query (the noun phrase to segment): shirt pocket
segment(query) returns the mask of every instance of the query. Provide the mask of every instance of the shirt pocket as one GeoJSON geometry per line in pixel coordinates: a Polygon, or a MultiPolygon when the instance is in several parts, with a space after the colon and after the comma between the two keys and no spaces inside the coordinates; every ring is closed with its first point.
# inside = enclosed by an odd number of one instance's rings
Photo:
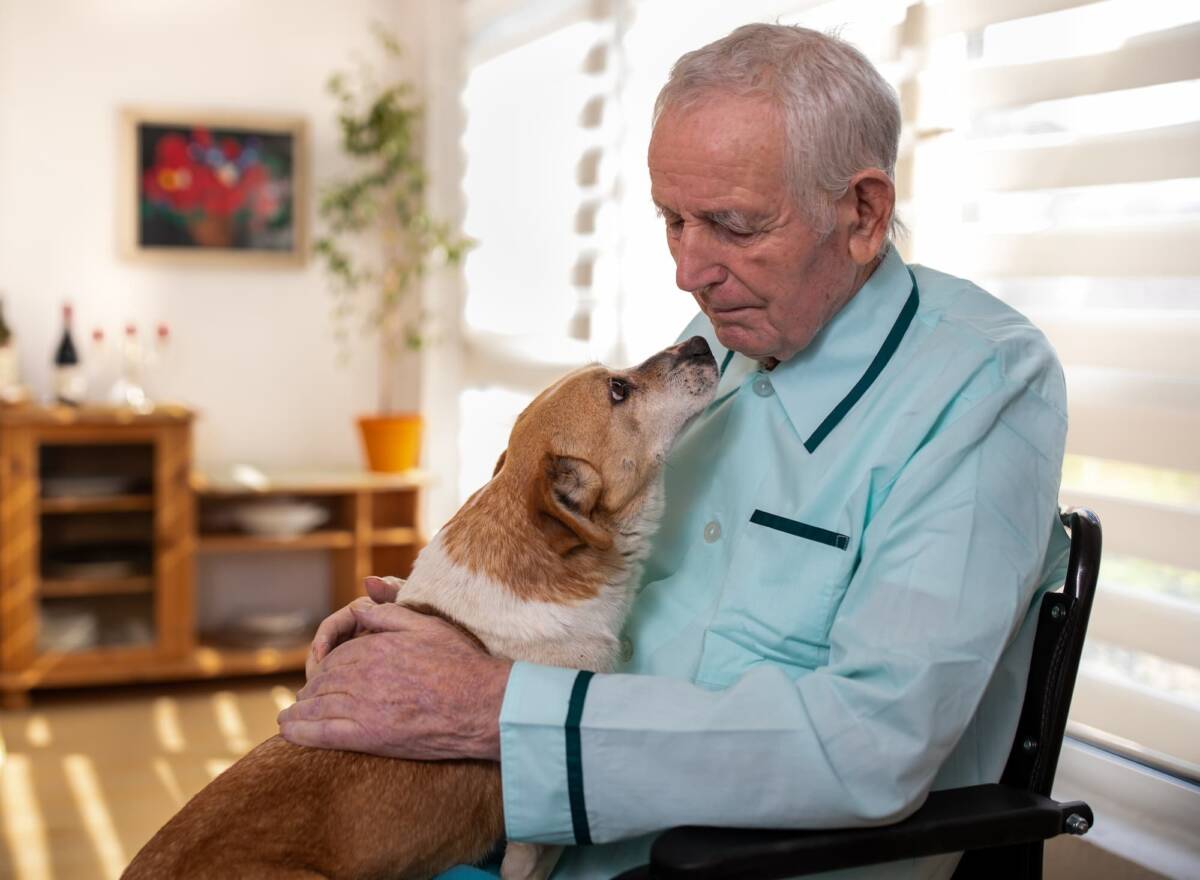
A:
{"type": "Polygon", "coordinates": [[[706,634],[697,681],[707,685],[728,686],[752,667],[765,663],[778,665],[795,679],[828,661],[830,627],[854,568],[856,552],[849,530],[815,522],[816,517],[787,516],[756,507],[737,532],[736,541],[717,612],[706,634]]]}

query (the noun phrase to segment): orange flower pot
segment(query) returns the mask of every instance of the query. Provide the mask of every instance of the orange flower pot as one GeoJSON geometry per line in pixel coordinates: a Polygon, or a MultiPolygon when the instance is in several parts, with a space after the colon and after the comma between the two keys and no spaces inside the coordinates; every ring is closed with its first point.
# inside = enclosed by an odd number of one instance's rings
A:
{"type": "Polygon", "coordinates": [[[412,412],[386,416],[365,416],[357,419],[365,454],[370,470],[384,472],[397,472],[416,468],[419,462],[422,428],[422,417],[412,412]]]}

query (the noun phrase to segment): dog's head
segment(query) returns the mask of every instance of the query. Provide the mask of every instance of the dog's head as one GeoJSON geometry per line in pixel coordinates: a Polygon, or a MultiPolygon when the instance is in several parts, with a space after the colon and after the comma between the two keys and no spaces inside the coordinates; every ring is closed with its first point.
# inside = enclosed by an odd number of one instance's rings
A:
{"type": "Polygon", "coordinates": [[[514,479],[526,488],[530,514],[559,554],[584,545],[604,551],[613,545],[611,531],[640,500],[650,482],[657,478],[669,450],[682,429],[714,398],[718,377],[717,365],[707,342],[699,335],[655,355],[630,370],[612,370],[596,364],[572,372],[539,395],[517,419],[507,449],[497,464],[495,477],[514,479]]]}

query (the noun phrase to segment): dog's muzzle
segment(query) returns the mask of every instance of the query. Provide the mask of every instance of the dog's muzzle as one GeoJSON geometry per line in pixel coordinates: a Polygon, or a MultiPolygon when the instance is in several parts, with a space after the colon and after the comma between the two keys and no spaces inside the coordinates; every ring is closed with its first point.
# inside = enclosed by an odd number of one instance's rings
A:
{"type": "Polygon", "coordinates": [[[708,342],[704,337],[697,335],[675,346],[670,350],[674,355],[674,367],[689,361],[712,361],[715,365],[715,360],[708,342]]]}

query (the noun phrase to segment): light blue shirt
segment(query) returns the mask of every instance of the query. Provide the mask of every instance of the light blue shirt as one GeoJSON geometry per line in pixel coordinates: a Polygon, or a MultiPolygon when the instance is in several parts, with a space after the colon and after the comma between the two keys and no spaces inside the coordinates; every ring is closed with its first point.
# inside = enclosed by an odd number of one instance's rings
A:
{"type": "MultiPolygon", "coordinates": [[[[674,825],[823,828],[895,822],[920,806],[928,791],[999,780],[1016,728],[1035,630],[1034,600],[1063,580],[1068,542],[1056,516],[1066,425],[1065,385],[1054,351],[1027,319],[968,282],[917,266],[910,271],[893,249],[861,290],[801,353],[767,373],[753,360],[722,349],[703,315],[685,331],[707,337],[724,369],[715,401],[680,440],[667,463],[667,509],[626,632],[631,654],[622,674],[597,675],[518,662],[509,680],[500,720],[505,818],[509,839],[569,845],[555,878],[607,878],[646,860],[653,833],[674,825]]],[[[838,873],[837,877],[945,877],[957,861],[951,856],[838,873]]]]}

